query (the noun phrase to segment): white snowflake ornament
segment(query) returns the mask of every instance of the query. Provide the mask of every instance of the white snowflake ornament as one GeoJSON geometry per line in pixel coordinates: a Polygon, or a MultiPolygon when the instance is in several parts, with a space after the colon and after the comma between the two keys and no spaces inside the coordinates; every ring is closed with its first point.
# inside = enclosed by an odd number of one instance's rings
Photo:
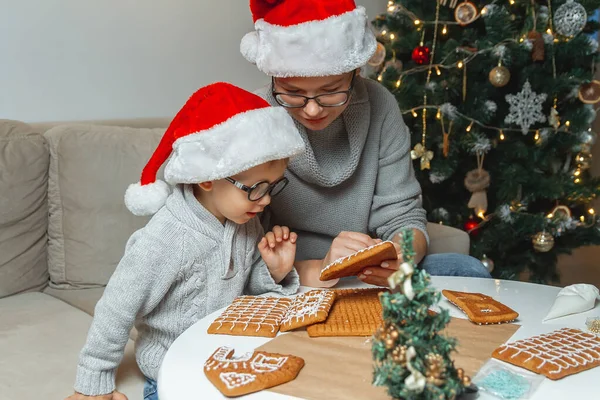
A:
{"type": "Polygon", "coordinates": [[[506,95],[506,101],[510,104],[509,113],[504,120],[506,124],[514,123],[520,126],[523,134],[525,135],[528,133],[530,126],[537,122],[545,123],[546,117],[542,111],[542,106],[547,97],[547,93],[538,94],[532,91],[529,81],[526,81],[521,92],[513,95],[512,94],[506,95]]]}

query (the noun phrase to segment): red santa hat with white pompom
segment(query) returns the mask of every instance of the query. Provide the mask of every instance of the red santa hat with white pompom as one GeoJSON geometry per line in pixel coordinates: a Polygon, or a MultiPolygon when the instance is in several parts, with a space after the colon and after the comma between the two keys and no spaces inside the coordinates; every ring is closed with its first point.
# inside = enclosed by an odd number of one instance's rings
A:
{"type": "Polygon", "coordinates": [[[376,38],[372,31],[364,8],[355,4],[354,0],[250,0],[250,6],[256,30],[245,35],[240,46],[241,52],[247,60],[257,65],[260,70],[269,75],[277,77],[308,77],[338,75],[349,72],[366,64],[376,49],[376,38]]]}
{"type": "Polygon", "coordinates": [[[292,119],[284,108],[271,106],[260,97],[228,83],[218,82],[200,89],[194,93],[175,117],[165,132],[157,148],[142,172],[140,182],[130,185],[125,194],[125,204],[134,215],[150,215],[156,213],[164,204],[170,192],[169,184],[187,183],[191,184],[222,179],[239,173],[265,162],[292,157],[303,152],[304,143],[292,119]],[[157,179],[158,170],[166,162],[164,174],[166,182],[157,179]]]}

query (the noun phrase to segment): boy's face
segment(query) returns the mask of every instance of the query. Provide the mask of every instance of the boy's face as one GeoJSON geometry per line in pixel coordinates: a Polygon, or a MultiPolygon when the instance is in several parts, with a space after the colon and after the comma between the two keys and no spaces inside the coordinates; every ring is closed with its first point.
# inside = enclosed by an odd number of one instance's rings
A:
{"type": "MultiPolygon", "coordinates": [[[[349,90],[353,75],[357,71],[334,76],[316,77],[301,77],[275,78],[273,83],[274,85],[273,89],[277,92],[303,95],[311,97],[323,94],[349,90]]],[[[343,105],[335,107],[322,107],[316,101],[311,100],[302,108],[286,108],[290,115],[308,129],[315,131],[323,130],[333,122],[348,106],[349,100],[343,105]]]]}
{"type": "MultiPolygon", "coordinates": [[[[259,200],[255,201],[249,201],[247,192],[240,189],[230,182],[224,179],[212,181],[212,189],[207,194],[210,198],[213,210],[210,210],[222,223],[226,218],[238,224],[244,224],[261,212],[271,201],[271,196],[267,194],[259,200]]],[[[287,160],[277,160],[259,165],[241,173],[231,177],[234,180],[250,187],[259,182],[265,181],[272,183],[282,178],[287,165],[287,160]]]]}

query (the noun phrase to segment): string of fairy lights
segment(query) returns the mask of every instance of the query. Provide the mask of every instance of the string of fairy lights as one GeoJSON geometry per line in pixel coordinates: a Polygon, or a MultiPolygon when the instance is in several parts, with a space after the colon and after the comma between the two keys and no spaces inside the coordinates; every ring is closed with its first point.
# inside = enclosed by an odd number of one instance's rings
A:
{"type": "MultiPolygon", "coordinates": [[[[493,126],[460,112],[454,108],[451,116],[444,114],[444,105],[435,105],[427,104],[427,98],[425,94],[423,104],[406,110],[402,110],[403,115],[411,114],[414,118],[419,117],[419,111],[423,119],[423,132],[422,141],[419,151],[422,157],[429,153],[426,148],[426,116],[428,110],[436,113],[436,118],[444,126],[444,117],[450,118],[450,130],[452,126],[452,119],[461,118],[467,122],[465,130],[469,132],[476,126],[483,130],[497,131],[499,141],[507,140],[509,132],[527,133],[532,134],[536,144],[543,144],[542,130],[548,129],[554,132],[569,132],[571,122],[568,120],[563,123],[556,117],[556,125],[545,128],[527,129],[493,126]]],[[[463,100],[466,93],[466,73],[467,65],[477,57],[491,52],[498,56],[498,66],[502,66],[502,60],[507,45],[522,44],[527,38],[525,34],[516,39],[506,39],[488,48],[480,49],[472,49],[465,47],[458,47],[455,51],[466,54],[455,61],[447,62],[454,54],[449,53],[437,63],[433,62],[433,53],[427,65],[420,65],[408,70],[400,71],[397,79],[393,85],[396,91],[400,90],[403,80],[409,75],[427,72],[427,81],[434,70],[437,77],[442,75],[442,71],[455,69],[463,70],[463,100]]],[[[399,4],[389,1],[387,7],[387,12],[393,15],[400,13],[410,18],[418,31],[422,31],[421,46],[423,46],[425,31],[430,25],[434,31],[434,47],[438,34],[438,27],[441,26],[439,33],[443,36],[447,35],[451,25],[466,25],[458,21],[439,20],[439,7],[441,0],[437,0],[436,19],[432,21],[425,20],[399,4]]],[[[558,205],[545,216],[549,220],[566,215],[571,219],[571,212],[569,207],[558,205]]],[[[596,212],[592,206],[587,210],[588,218],[584,215],[579,216],[579,226],[593,226],[596,222],[596,212]],[[591,223],[587,220],[591,216],[591,223]]],[[[545,33],[551,36],[553,45],[562,41],[568,41],[570,37],[560,37],[553,34],[552,18],[549,18],[545,33]]],[[[490,11],[486,5],[467,23],[471,23],[480,18],[485,17],[490,11]]],[[[582,168],[578,167],[572,172],[574,184],[581,183],[582,168]]],[[[385,29],[379,33],[383,38],[387,38],[393,43],[396,38],[395,34],[385,29]]],[[[480,211],[476,214],[482,219],[481,224],[490,220],[493,215],[480,211]]],[[[556,77],[556,65],[553,48],[551,54],[554,79],[556,77]]],[[[556,95],[553,100],[553,111],[557,117],[557,100],[556,95]]],[[[376,79],[382,81],[385,67],[376,79]]],[[[449,133],[443,127],[445,143],[449,133]]],[[[518,0],[510,0],[509,5],[516,5],[518,0]]],[[[550,0],[548,0],[548,7],[552,16],[550,0]]],[[[427,168],[432,155],[426,161],[427,168]]],[[[395,52],[392,59],[395,60],[395,52]]]]}

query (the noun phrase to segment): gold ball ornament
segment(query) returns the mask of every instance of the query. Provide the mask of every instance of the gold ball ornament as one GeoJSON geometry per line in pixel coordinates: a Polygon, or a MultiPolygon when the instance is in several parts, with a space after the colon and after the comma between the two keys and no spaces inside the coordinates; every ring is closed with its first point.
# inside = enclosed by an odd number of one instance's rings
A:
{"type": "Polygon", "coordinates": [[[399,335],[399,332],[395,330],[393,330],[390,334],[391,338],[395,340],[398,339],[399,335]]]}
{"type": "Polygon", "coordinates": [[[386,56],[386,51],[385,47],[381,42],[377,42],[377,45],[376,50],[372,57],[369,59],[368,64],[373,67],[378,67],[383,64],[384,61],[386,56]]]}
{"type": "Polygon", "coordinates": [[[505,86],[509,82],[511,75],[509,70],[505,67],[501,66],[497,66],[490,71],[489,76],[489,80],[492,85],[496,87],[501,87],[505,86]]]}
{"type": "Polygon", "coordinates": [[[466,1],[457,6],[454,13],[455,19],[462,27],[469,24],[476,20],[478,16],[478,12],[476,7],[472,2],[466,1]]]}
{"type": "Polygon", "coordinates": [[[583,152],[576,154],[575,161],[579,168],[583,170],[588,169],[591,167],[592,158],[592,154],[584,152],[583,152]]]}
{"type": "Polygon", "coordinates": [[[471,384],[471,378],[468,376],[464,376],[462,379],[463,386],[470,386],[471,384]]]}
{"type": "Polygon", "coordinates": [[[458,378],[462,380],[464,376],[464,370],[462,368],[458,368],[457,370],[457,374],[458,378]]]}
{"type": "Polygon", "coordinates": [[[446,371],[446,366],[445,368],[443,357],[438,354],[429,353],[426,357],[426,379],[428,383],[437,386],[441,386],[445,382],[444,375],[446,371]]]}
{"type": "Polygon", "coordinates": [[[600,81],[596,80],[591,81],[593,82],[586,83],[581,85],[578,92],[578,97],[583,103],[588,104],[597,104],[600,100],[600,81]]]}
{"type": "Polygon", "coordinates": [[[532,241],[533,246],[536,251],[541,252],[548,252],[553,248],[554,244],[554,237],[550,234],[544,231],[543,232],[539,232],[533,236],[532,241]]]}
{"type": "Polygon", "coordinates": [[[392,349],[394,347],[395,343],[395,341],[393,339],[389,338],[385,340],[385,345],[387,349],[392,349]]]}
{"type": "Polygon", "coordinates": [[[399,363],[397,364],[404,365],[406,362],[406,355],[407,347],[405,346],[399,346],[393,349],[392,355],[394,362],[399,363]]]}

